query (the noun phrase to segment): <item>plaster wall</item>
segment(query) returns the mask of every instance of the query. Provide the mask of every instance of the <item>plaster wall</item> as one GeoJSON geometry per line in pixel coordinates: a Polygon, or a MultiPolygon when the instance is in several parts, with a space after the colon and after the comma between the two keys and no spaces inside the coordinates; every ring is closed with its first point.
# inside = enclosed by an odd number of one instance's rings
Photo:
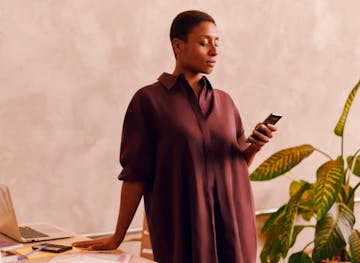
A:
{"type": "MultiPolygon", "coordinates": [[[[174,16],[181,11],[189,9],[201,9],[213,15],[217,22],[221,41],[220,57],[214,73],[209,77],[214,87],[222,89],[231,94],[241,113],[247,133],[271,112],[283,113],[284,117],[278,124],[278,131],[273,141],[258,155],[250,171],[276,150],[304,143],[310,143],[335,157],[340,152],[340,140],[332,133],[348,94],[360,77],[360,24],[358,20],[359,0],[340,1],[310,0],[288,1],[233,0],[219,1],[168,1],[160,0],[146,1],[44,0],[0,0],[0,182],[9,185],[20,222],[45,221],[63,226],[78,233],[113,232],[117,216],[121,183],[116,178],[121,169],[118,158],[123,118],[129,101],[137,89],[154,81],[164,71],[171,72],[175,63],[168,38],[169,26],[174,16]]],[[[290,182],[288,176],[268,182],[252,183],[257,210],[277,207],[288,199],[287,189],[290,182]]],[[[360,147],[360,98],[355,98],[345,133],[345,152],[351,154],[360,147]]],[[[325,159],[321,154],[314,154],[292,173],[292,177],[314,180],[316,169],[325,159]]],[[[141,206],[131,227],[141,227],[143,207],[141,206]]]]}

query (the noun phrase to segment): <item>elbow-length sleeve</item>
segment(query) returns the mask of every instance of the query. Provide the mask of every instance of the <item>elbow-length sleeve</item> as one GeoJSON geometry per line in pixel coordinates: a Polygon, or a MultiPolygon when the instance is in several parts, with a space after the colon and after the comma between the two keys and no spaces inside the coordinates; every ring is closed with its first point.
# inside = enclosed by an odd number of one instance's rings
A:
{"type": "Polygon", "coordinates": [[[146,183],[151,183],[153,178],[154,170],[155,150],[155,128],[151,117],[152,113],[150,100],[143,90],[139,90],[133,97],[129,105],[124,119],[121,144],[120,153],[120,164],[122,165],[123,169],[118,177],[119,180],[132,181],[142,181],[146,183]]]}

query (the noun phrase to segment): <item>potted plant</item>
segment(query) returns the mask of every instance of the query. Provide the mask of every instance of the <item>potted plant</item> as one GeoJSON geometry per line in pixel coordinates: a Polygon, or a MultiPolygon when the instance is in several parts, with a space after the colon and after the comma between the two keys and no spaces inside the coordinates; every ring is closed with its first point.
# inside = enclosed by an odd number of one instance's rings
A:
{"type": "Polygon", "coordinates": [[[340,118],[334,130],[335,134],[341,138],[341,146],[340,155],[334,158],[322,151],[309,144],[301,145],[284,149],[273,154],[256,168],[250,175],[251,181],[263,181],[270,180],[285,174],[313,153],[317,152],[326,156],[329,159],[318,168],[313,182],[301,180],[291,182],[289,189],[290,197],[288,201],[269,217],[262,228],[262,232],[267,236],[260,257],[262,262],[277,262],[287,257],[289,249],[295,244],[298,235],[304,228],[315,227],[314,239],[302,250],[290,255],[289,262],[320,262],[327,259],[333,260],[339,256],[358,263],[360,262],[360,232],[353,227],[355,222],[354,211],[354,201],[355,191],[360,187],[360,182],[354,186],[350,185],[350,177],[354,175],[360,177],[360,148],[350,156],[344,157],[344,130],[348,114],[356,94],[360,86],[360,80],[351,91],[348,96],[340,118]],[[305,220],[306,224],[297,225],[295,220],[300,217],[305,220]],[[309,245],[313,245],[312,253],[306,253],[309,245]]]}

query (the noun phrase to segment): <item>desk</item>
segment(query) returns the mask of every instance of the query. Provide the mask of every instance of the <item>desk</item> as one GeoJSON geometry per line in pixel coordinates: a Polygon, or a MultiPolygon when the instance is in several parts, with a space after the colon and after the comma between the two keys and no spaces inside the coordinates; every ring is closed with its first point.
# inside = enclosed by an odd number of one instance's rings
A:
{"type": "MultiPolygon", "coordinates": [[[[58,255],[61,255],[57,253],[44,252],[40,251],[30,256],[29,260],[25,260],[21,262],[46,262],[58,255]]],[[[65,245],[70,245],[74,242],[85,240],[90,238],[88,238],[79,235],[69,238],[54,240],[48,241],[49,243],[65,245]]],[[[24,254],[28,252],[32,251],[32,246],[39,243],[45,243],[46,241],[40,242],[25,243],[23,247],[13,251],[20,255],[24,254]]],[[[151,263],[155,262],[135,255],[133,254],[130,263],[151,263]]],[[[68,254],[83,251],[77,248],[73,248],[73,249],[60,254],[62,254],[68,254]]],[[[116,254],[126,254],[126,252],[119,250],[110,250],[109,252],[116,254]]],[[[3,239],[10,239],[5,236],[0,233],[0,238],[3,239]]]]}

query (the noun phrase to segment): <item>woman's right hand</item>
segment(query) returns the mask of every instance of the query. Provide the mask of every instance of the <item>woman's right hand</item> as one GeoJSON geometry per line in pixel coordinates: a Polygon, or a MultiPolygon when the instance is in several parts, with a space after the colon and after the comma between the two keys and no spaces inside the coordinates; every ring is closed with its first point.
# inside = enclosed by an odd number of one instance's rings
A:
{"type": "Polygon", "coordinates": [[[75,247],[88,250],[110,250],[117,249],[120,244],[123,241],[121,240],[119,241],[113,234],[112,236],[104,238],[97,239],[84,241],[76,242],[75,241],[72,245],[75,247]]]}
{"type": "Polygon", "coordinates": [[[75,247],[83,249],[92,250],[108,250],[117,249],[118,247],[124,239],[128,228],[132,220],[137,209],[139,203],[143,194],[144,183],[140,182],[130,182],[124,181],[122,185],[121,195],[121,199],[119,211],[118,219],[116,227],[114,234],[108,237],[91,240],[76,242],[72,244],[75,247]]]}

